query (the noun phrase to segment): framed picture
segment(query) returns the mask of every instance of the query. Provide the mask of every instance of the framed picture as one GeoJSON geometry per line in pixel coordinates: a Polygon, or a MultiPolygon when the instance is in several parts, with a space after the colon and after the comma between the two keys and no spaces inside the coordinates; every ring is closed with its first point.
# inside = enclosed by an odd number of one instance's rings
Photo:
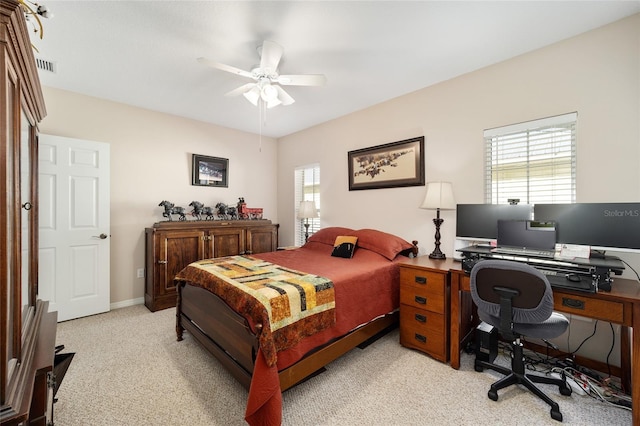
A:
{"type": "Polygon", "coordinates": [[[348,154],[349,190],[358,190],[413,186],[425,186],[424,145],[424,136],[415,138],[386,144],[347,152],[348,154]]]}
{"type": "Polygon", "coordinates": [[[228,166],[229,160],[224,158],[212,157],[193,154],[192,159],[192,185],[218,187],[228,187],[228,166]]]}

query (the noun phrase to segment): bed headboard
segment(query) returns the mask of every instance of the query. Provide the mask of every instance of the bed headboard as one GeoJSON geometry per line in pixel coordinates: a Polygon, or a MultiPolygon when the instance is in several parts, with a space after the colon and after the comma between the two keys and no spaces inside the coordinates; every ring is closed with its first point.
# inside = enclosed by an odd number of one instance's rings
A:
{"type": "Polygon", "coordinates": [[[412,248],[405,250],[400,253],[401,254],[408,257],[417,257],[419,249],[418,247],[418,243],[417,239],[412,241],[413,246],[412,248]]]}

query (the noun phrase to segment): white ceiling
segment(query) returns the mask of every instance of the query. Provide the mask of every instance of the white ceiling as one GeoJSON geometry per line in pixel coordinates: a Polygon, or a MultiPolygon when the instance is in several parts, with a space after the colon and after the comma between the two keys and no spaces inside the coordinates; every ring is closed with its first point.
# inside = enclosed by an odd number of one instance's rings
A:
{"type": "Polygon", "coordinates": [[[296,1],[97,1],[37,0],[55,14],[52,19],[43,19],[44,39],[32,38],[38,52],[35,57],[55,62],[56,74],[40,71],[41,81],[44,85],[255,133],[260,133],[259,110],[243,97],[224,97],[225,93],[248,82],[245,78],[201,65],[195,60],[200,56],[247,70],[260,61],[256,49],[265,39],[277,42],[285,48],[279,70],[281,74],[323,73],[328,83],[322,87],[285,87],[296,103],[267,110],[262,135],[280,137],[579,34],[639,12],[640,1],[296,1]]]}

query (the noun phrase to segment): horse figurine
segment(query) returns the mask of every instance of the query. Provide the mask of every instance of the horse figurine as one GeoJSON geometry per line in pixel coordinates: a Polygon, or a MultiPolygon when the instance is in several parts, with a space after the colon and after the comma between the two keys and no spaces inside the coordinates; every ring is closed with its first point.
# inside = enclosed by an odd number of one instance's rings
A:
{"type": "Polygon", "coordinates": [[[192,201],[189,205],[189,206],[193,207],[192,213],[191,211],[192,216],[197,217],[198,220],[202,220],[202,211],[204,207],[204,204],[200,202],[196,201],[192,201]]]}
{"type": "Polygon", "coordinates": [[[220,202],[215,205],[217,212],[217,216],[222,219],[229,220],[237,219],[238,217],[237,211],[236,207],[227,206],[226,204],[220,202]]]}
{"type": "Polygon", "coordinates": [[[167,217],[169,221],[173,221],[172,215],[179,215],[179,221],[186,221],[185,209],[182,207],[175,207],[175,205],[168,201],[164,200],[160,202],[159,206],[164,207],[164,212],[162,213],[163,217],[167,217]]]}
{"type": "Polygon", "coordinates": [[[203,214],[206,218],[206,220],[215,220],[214,211],[212,207],[205,206],[202,210],[202,216],[203,214]]]}
{"type": "Polygon", "coordinates": [[[214,220],[214,213],[212,208],[206,206],[202,203],[197,201],[193,201],[188,205],[193,207],[192,215],[198,218],[198,220],[203,220],[203,216],[208,220],[214,220]]]}

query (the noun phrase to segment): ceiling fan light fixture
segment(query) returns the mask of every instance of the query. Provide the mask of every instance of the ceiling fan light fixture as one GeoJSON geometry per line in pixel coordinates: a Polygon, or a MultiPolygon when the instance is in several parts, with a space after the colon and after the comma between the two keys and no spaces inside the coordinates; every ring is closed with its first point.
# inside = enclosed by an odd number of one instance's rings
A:
{"type": "Polygon", "coordinates": [[[254,86],[252,89],[244,93],[243,96],[250,102],[256,107],[261,96],[260,89],[258,86],[254,86]]]}
{"type": "Polygon", "coordinates": [[[266,101],[267,105],[267,108],[272,108],[281,104],[283,103],[276,97],[275,99],[266,101]]]}
{"type": "Polygon", "coordinates": [[[269,84],[263,86],[261,93],[261,97],[264,101],[269,102],[275,101],[278,100],[278,94],[277,89],[269,84]]]}

